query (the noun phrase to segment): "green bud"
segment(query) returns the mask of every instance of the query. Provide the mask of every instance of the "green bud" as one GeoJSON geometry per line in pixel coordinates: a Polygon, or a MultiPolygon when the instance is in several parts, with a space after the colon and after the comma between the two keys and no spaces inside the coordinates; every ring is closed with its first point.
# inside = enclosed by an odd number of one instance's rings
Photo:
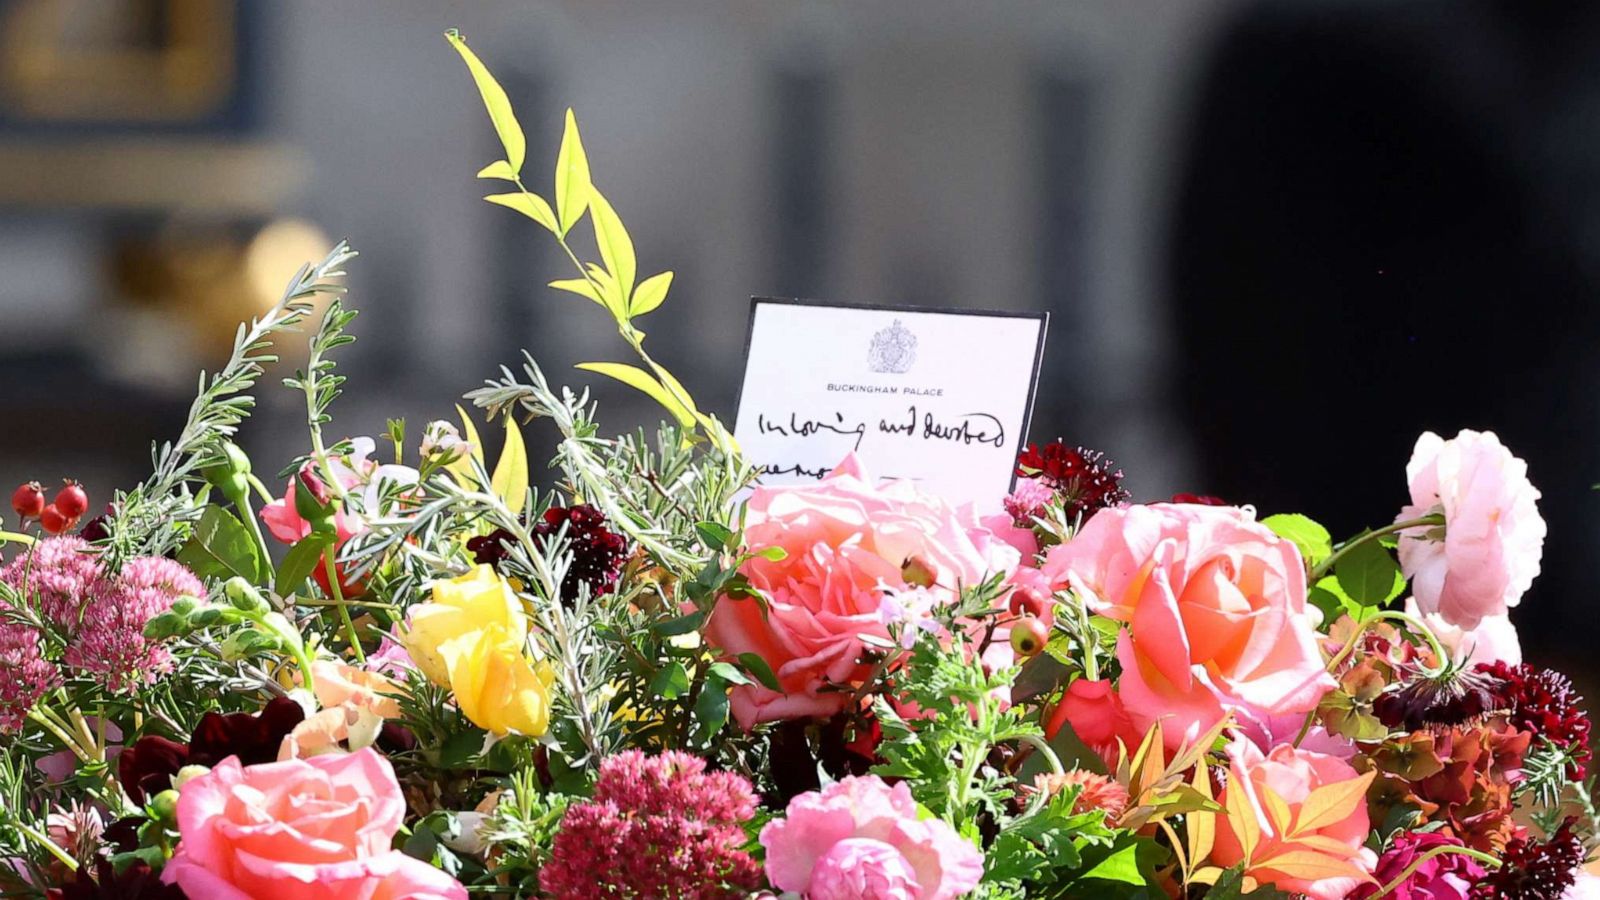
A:
{"type": "Polygon", "coordinates": [[[150,799],[147,808],[151,818],[172,826],[176,827],[176,807],[179,797],[179,792],[174,789],[168,789],[161,792],[150,799]]]}
{"type": "Polygon", "coordinates": [[[173,609],[159,614],[147,621],[142,634],[147,640],[156,641],[171,639],[187,632],[191,625],[186,614],[173,609]]]}
{"type": "Polygon", "coordinates": [[[225,661],[236,662],[251,658],[278,649],[280,642],[276,637],[253,629],[243,629],[230,634],[220,645],[220,655],[225,661]]]}
{"type": "Polygon", "coordinates": [[[249,457],[235,444],[230,441],[223,441],[221,448],[223,460],[216,464],[203,468],[202,473],[208,482],[217,488],[229,499],[246,495],[249,489],[248,475],[252,472],[249,457]]]}
{"type": "Polygon", "coordinates": [[[194,628],[202,628],[215,627],[228,619],[233,611],[225,607],[217,606],[207,606],[197,609],[189,618],[189,625],[194,628]]]}
{"type": "Polygon", "coordinates": [[[170,611],[187,618],[197,607],[197,601],[195,597],[184,595],[177,598],[170,608],[170,611]]]}
{"type": "Polygon", "coordinates": [[[255,586],[243,577],[235,576],[226,581],[223,588],[224,595],[233,607],[242,611],[261,613],[269,611],[270,607],[255,586]]]}

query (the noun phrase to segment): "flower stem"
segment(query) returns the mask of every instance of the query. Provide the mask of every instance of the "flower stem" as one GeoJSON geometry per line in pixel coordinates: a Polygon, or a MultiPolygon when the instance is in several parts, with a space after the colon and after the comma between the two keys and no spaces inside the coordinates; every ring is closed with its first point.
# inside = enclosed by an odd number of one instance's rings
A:
{"type": "Polygon", "coordinates": [[[1378,893],[1372,896],[1372,900],[1380,900],[1399,888],[1422,866],[1436,857],[1451,853],[1464,855],[1495,868],[1501,866],[1501,860],[1495,856],[1463,846],[1445,845],[1432,848],[1419,856],[1397,876],[1382,887],[1378,893]]]}
{"type": "Polygon", "coordinates": [[[1339,559],[1352,550],[1361,545],[1386,535],[1414,528],[1423,527],[1441,526],[1446,523],[1442,514],[1431,514],[1413,519],[1398,522],[1366,533],[1346,543],[1310,571],[1310,580],[1313,584],[1333,569],[1339,559]]]}
{"type": "MultiPolygon", "coordinates": [[[[334,541],[329,541],[323,553],[323,560],[330,589],[349,643],[358,662],[364,664],[366,659],[359,637],[349,612],[349,608],[343,596],[339,577],[334,563],[335,545],[334,541]]],[[[307,665],[306,673],[309,677],[309,669],[307,665]]]]}
{"type": "Polygon", "coordinates": [[[54,857],[70,871],[75,872],[79,870],[79,863],[69,854],[46,835],[19,819],[12,824],[24,835],[39,845],[54,857]]]}

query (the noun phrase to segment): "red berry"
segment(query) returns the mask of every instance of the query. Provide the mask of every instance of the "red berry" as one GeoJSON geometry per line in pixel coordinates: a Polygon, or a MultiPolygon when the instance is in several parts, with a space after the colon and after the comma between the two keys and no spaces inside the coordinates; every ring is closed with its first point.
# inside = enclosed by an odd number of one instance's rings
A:
{"type": "Polygon", "coordinates": [[[45,506],[40,515],[40,524],[44,531],[52,535],[58,535],[68,530],[71,526],[72,520],[62,514],[55,504],[45,506]]]}
{"type": "Polygon", "coordinates": [[[31,481],[18,486],[12,495],[12,507],[18,516],[25,519],[39,516],[45,507],[45,498],[40,484],[36,481],[31,481]]]}
{"type": "Polygon", "coordinates": [[[88,497],[81,485],[74,481],[68,480],[55,496],[53,503],[62,515],[69,519],[77,519],[87,511],[88,505],[88,497]]]}
{"type": "Polygon", "coordinates": [[[1040,619],[1029,616],[1021,619],[1012,625],[1010,633],[1010,642],[1013,649],[1020,657],[1031,657],[1042,651],[1048,642],[1049,634],[1048,629],[1040,619]]]}
{"type": "Polygon", "coordinates": [[[1014,615],[1023,616],[1042,617],[1049,607],[1050,600],[1032,588],[1022,587],[1014,591],[1008,601],[1008,609],[1014,615]]]}

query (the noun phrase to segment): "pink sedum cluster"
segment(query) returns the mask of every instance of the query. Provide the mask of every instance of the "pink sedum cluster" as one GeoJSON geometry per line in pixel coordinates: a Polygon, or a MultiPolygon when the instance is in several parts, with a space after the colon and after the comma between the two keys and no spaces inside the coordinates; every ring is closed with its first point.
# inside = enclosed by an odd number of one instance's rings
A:
{"type": "Polygon", "coordinates": [[[0,734],[19,730],[36,701],[59,682],[59,675],[54,665],[42,657],[39,633],[23,624],[6,621],[4,617],[4,603],[0,601],[0,734]]]}
{"type": "Polygon", "coordinates": [[[211,900],[256,900],[272,898],[303,900],[467,900],[467,892],[457,881],[435,867],[391,848],[407,805],[389,762],[368,748],[351,754],[242,766],[234,756],[183,785],[176,808],[181,839],[177,851],[163,871],[163,881],[180,886],[189,897],[211,900]]]}
{"type": "MultiPolygon", "coordinates": [[[[782,688],[778,692],[757,684],[737,686],[730,699],[733,716],[747,729],[760,722],[806,717],[825,717],[844,710],[851,693],[836,688],[860,683],[872,668],[862,661],[863,636],[887,638],[887,628],[880,609],[886,592],[911,589],[902,567],[914,560],[930,577],[929,590],[944,602],[954,601],[959,586],[978,584],[990,573],[1017,569],[1018,551],[939,498],[928,495],[907,480],[878,487],[852,455],[814,487],[757,488],[748,502],[746,542],[754,550],[777,548],[786,552],[782,559],[751,558],[740,571],[771,599],[765,606],[752,599],[721,598],[704,629],[707,640],[729,656],[753,652],[770,664],[782,688]]],[[[1006,646],[1002,632],[995,644],[1006,646]]]]}
{"type": "Polygon", "coordinates": [[[171,608],[179,597],[205,598],[205,587],[189,569],[174,561],[159,557],[144,557],[128,561],[115,582],[101,590],[89,601],[83,628],[65,653],[65,661],[73,667],[97,675],[110,690],[119,691],[154,682],[159,675],[171,671],[173,658],[165,647],[147,640],[142,632],[151,618],[171,608]]]}
{"type": "Polygon", "coordinates": [[[24,553],[20,553],[0,570],[0,580],[28,598],[41,617],[69,636],[75,634],[84,622],[86,606],[91,599],[105,590],[105,581],[100,560],[87,541],[74,536],[44,538],[24,553]]]}
{"type": "Polygon", "coordinates": [[[687,900],[715,900],[744,896],[759,885],[759,867],[742,848],[747,839],[742,824],[755,816],[756,798],[747,779],[729,772],[706,773],[704,759],[674,750],[653,757],[634,749],[606,758],[601,764],[593,799],[568,808],[553,844],[549,862],[540,871],[540,887],[555,898],[624,897],[672,897],[687,900]]]}
{"type": "Polygon", "coordinates": [[[796,892],[812,900],[949,900],[974,890],[983,876],[984,855],[940,819],[920,819],[908,785],[902,782],[891,787],[876,776],[848,777],[819,791],[799,795],[789,802],[785,817],[765,825],[759,838],[767,854],[766,869],[769,882],[780,891],[796,892]]]}
{"type": "Polygon", "coordinates": [[[1517,605],[1539,572],[1546,526],[1536,507],[1540,494],[1528,480],[1526,462],[1512,455],[1494,433],[1464,430],[1448,441],[1429,431],[1420,436],[1406,469],[1412,501],[1399,512],[1397,523],[1442,513],[1445,525],[1404,530],[1398,548],[1402,571],[1411,580],[1416,603],[1425,613],[1437,615],[1454,627],[1473,631],[1483,620],[1506,616],[1507,608],[1517,605]]]}

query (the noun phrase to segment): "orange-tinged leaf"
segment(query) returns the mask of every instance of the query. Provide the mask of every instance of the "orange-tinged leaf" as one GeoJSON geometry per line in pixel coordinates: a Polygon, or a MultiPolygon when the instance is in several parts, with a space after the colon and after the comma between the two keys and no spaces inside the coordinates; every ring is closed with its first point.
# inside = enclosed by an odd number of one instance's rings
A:
{"type": "Polygon", "coordinates": [[[1330,855],[1334,857],[1352,859],[1360,855],[1360,847],[1352,847],[1349,843],[1327,835],[1319,834],[1309,834],[1292,840],[1294,845],[1330,855]]]}
{"type": "Polygon", "coordinates": [[[1257,873],[1267,870],[1292,878],[1313,881],[1340,878],[1352,878],[1362,882],[1369,882],[1373,880],[1367,872],[1350,862],[1318,852],[1290,850],[1250,863],[1250,869],[1257,873]]]}
{"type": "MultiPolygon", "coordinates": [[[[1197,812],[1185,819],[1189,839],[1190,857],[1198,861],[1209,857],[1214,846],[1217,813],[1197,812]]],[[[1195,768],[1195,775],[1191,783],[1196,792],[1208,799],[1214,799],[1208,772],[1204,765],[1195,768]]]]}
{"type": "Polygon", "coordinates": [[[1291,829],[1293,815],[1286,801],[1269,786],[1263,785],[1258,794],[1265,809],[1274,834],[1280,836],[1288,834],[1291,829]]]}
{"type": "Polygon", "coordinates": [[[1357,778],[1322,786],[1311,792],[1303,802],[1295,833],[1309,833],[1343,821],[1350,817],[1365,800],[1368,788],[1375,776],[1376,771],[1370,771],[1357,778]]]}
{"type": "Polygon", "coordinates": [[[1228,814],[1229,827],[1241,845],[1245,860],[1249,862],[1260,843],[1261,835],[1260,825],[1255,810],[1251,807],[1242,784],[1246,776],[1235,766],[1230,773],[1229,787],[1224,791],[1223,801],[1228,814]]]}

